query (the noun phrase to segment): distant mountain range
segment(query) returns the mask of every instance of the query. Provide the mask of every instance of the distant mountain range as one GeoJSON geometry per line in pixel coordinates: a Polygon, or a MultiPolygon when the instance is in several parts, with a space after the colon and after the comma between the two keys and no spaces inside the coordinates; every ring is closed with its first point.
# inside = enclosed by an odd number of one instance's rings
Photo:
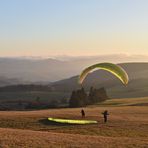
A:
{"type": "MultiPolygon", "coordinates": [[[[123,63],[118,65],[122,66],[127,72],[130,80],[128,86],[124,86],[120,81],[111,74],[108,72],[102,70],[98,70],[90,74],[89,75],[86,79],[83,85],[86,90],[89,90],[90,87],[93,86],[97,88],[104,87],[107,89],[108,94],[111,98],[115,98],[134,97],[141,97],[148,96],[148,63],[123,63]]],[[[78,76],[76,76],[71,78],[56,82],[51,85],[55,90],[67,92],[65,91],[71,91],[80,87],[78,84],[78,76]]]]}
{"type": "Polygon", "coordinates": [[[41,58],[26,58],[22,57],[16,58],[0,58],[0,86],[2,86],[14,84],[25,84],[27,83],[48,84],[51,82],[57,81],[77,75],[82,71],[85,67],[95,63],[104,62],[109,62],[118,63],[122,63],[126,61],[127,62],[135,62],[135,61],[139,62],[144,61],[148,61],[148,56],[140,55],[142,56],[136,55],[131,56],[123,54],[118,54],[120,55],[103,55],[99,56],[81,57],[70,57],[66,56],[53,58],[49,58],[45,59],[41,58]]]}
{"type": "Polygon", "coordinates": [[[83,69],[88,66],[95,63],[104,62],[112,62],[116,63],[124,61],[129,61],[129,63],[125,63],[119,64],[126,70],[129,75],[130,80],[128,86],[123,86],[120,81],[111,74],[105,71],[101,70],[96,71],[90,74],[87,78],[84,84],[85,89],[87,90],[92,86],[99,88],[101,87],[105,87],[107,91],[109,96],[112,98],[135,97],[139,97],[148,96],[148,62],[132,62],[136,60],[139,61],[143,58],[143,61],[147,61],[148,57],[146,56],[139,57],[139,56],[114,55],[113,55],[109,55],[105,56],[85,57],[63,57],[56,59],[43,59],[37,58],[39,59],[29,58],[0,58],[0,86],[4,86],[22,84],[34,84],[38,85],[39,84],[46,85],[51,87],[53,91],[58,92],[66,92],[71,93],[71,91],[80,87],[77,82],[78,80],[78,76],[83,69]]]}

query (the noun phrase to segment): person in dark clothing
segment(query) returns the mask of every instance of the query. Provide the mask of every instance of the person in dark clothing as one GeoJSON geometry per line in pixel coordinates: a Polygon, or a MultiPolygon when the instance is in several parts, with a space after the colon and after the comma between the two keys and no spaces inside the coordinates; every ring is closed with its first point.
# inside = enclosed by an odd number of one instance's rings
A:
{"type": "Polygon", "coordinates": [[[82,118],[85,117],[85,112],[82,108],[81,112],[82,118]]]}
{"type": "Polygon", "coordinates": [[[109,114],[107,110],[106,110],[102,113],[104,118],[104,122],[105,124],[108,120],[108,116],[109,114]]]}

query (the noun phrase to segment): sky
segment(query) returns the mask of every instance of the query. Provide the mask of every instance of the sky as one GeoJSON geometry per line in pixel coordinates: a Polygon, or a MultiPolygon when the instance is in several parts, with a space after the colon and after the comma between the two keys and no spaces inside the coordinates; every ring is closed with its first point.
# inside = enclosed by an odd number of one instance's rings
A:
{"type": "Polygon", "coordinates": [[[0,0],[0,57],[7,56],[55,56],[66,55],[73,56],[82,56],[114,54],[124,54],[148,55],[148,0],[0,0]]]}

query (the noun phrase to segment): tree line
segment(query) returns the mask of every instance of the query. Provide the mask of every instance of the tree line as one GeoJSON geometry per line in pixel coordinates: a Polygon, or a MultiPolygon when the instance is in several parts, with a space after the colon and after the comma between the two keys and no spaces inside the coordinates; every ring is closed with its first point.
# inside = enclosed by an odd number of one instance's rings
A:
{"type": "Polygon", "coordinates": [[[105,88],[101,87],[103,88],[98,89],[91,87],[89,91],[89,93],[85,92],[84,88],[83,88],[76,90],[72,91],[72,92],[69,102],[69,107],[83,107],[87,105],[89,105],[96,104],[96,103],[104,101],[108,99],[108,98],[105,88]]]}

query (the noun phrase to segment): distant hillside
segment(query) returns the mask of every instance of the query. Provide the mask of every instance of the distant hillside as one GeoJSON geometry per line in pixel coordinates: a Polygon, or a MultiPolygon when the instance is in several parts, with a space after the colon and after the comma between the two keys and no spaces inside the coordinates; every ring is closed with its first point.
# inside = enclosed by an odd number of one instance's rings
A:
{"type": "Polygon", "coordinates": [[[19,81],[19,80],[14,78],[10,78],[2,77],[1,75],[0,80],[0,86],[2,86],[15,85],[21,83],[25,83],[23,81],[19,81]]]}
{"type": "MultiPolygon", "coordinates": [[[[127,71],[130,80],[128,86],[123,86],[120,81],[111,74],[105,71],[101,70],[96,71],[90,74],[86,79],[84,83],[85,90],[89,90],[90,87],[93,86],[97,88],[105,87],[110,98],[120,98],[139,97],[143,97],[148,96],[148,63],[121,63],[123,64],[118,64],[120,65],[127,71]]],[[[30,92],[35,90],[36,91],[42,91],[55,92],[54,95],[57,91],[61,99],[62,98],[64,97],[66,92],[67,99],[69,97],[72,91],[81,87],[78,84],[78,76],[75,76],[68,79],[64,79],[60,81],[52,82],[54,83],[49,83],[49,81],[44,81],[38,82],[40,81],[29,82],[17,79],[8,78],[4,77],[0,77],[0,86],[13,85],[18,85],[18,86],[11,86],[3,88],[0,88],[1,91],[1,99],[5,98],[5,94],[7,94],[7,91],[22,91],[27,90],[30,92]],[[19,84],[29,84],[26,89],[26,86],[22,87],[21,85],[19,87],[18,83],[19,84]],[[2,92],[5,91],[4,95],[2,92]],[[31,86],[30,84],[35,84],[31,86]]],[[[62,64],[57,67],[57,70],[59,67],[59,73],[58,71],[57,75],[61,76],[63,72],[62,72],[64,69],[66,74],[68,72],[65,70],[65,66],[62,70],[62,64]]],[[[70,70],[68,66],[68,71],[72,73],[75,74],[75,72],[73,72],[78,70],[79,69],[76,70],[74,65],[70,68],[75,71],[71,71],[70,70]]],[[[36,76],[37,71],[34,75],[34,80],[38,78],[36,76]]],[[[31,71],[34,68],[32,67],[31,71]]],[[[42,69],[42,65],[40,68],[42,69]]],[[[42,70],[40,74],[43,72],[42,70]]],[[[47,67],[46,70],[48,70],[47,67]]]]}
{"type": "Polygon", "coordinates": [[[8,85],[12,83],[13,84],[18,83],[20,84],[25,83],[35,83],[37,82],[43,84],[47,84],[47,83],[56,81],[60,80],[77,75],[82,71],[82,69],[91,64],[108,61],[108,62],[119,63],[119,61],[123,63],[126,61],[126,62],[130,62],[137,61],[137,62],[142,61],[148,61],[148,56],[135,56],[137,55],[132,56],[119,54],[120,55],[104,55],[88,57],[59,57],[53,59],[51,58],[44,59],[40,58],[37,59],[33,58],[0,58],[0,86],[8,85]],[[1,78],[5,76],[5,79],[1,78]],[[15,83],[14,83],[14,79],[15,79],[15,83]],[[16,82],[17,79],[18,82],[16,82]]]}
{"type": "MultiPolygon", "coordinates": [[[[39,83],[34,84],[20,85],[13,85],[12,82],[15,83],[19,83],[21,82],[16,79],[10,79],[9,78],[10,82],[4,83],[10,86],[0,87],[0,109],[4,110],[15,109],[13,110],[20,109],[26,109],[34,107],[37,109],[38,107],[41,108],[54,107],[58,105],[58,107],[62,105],[67,105],[71,94],[73,90],[76,90],[81,87],[78,84],[78,76],[75,76],[68,79],[66,79],[52,83],[48,84],[40,85],[37,84],[39,83]]],[[[130,80],[128,86],[124,86],[116,77],[109,73],[105,71],[101,70],[96,71],[90,74],[86,79],[83,85],[86,91],[88,91],[92,85],[96,88],[99,88],[104,87],[107,92],[108,97],[111,98],[127,98],[144,97],[148,97],[148,63],[121,63],[123,64],[119,64],[127,71],[130,80]]],[[[6,80],[6,79],[2,77],[2,80],[7,81],[6,80]]]]}
{"type": "MultiPolygon", "coordinates": [[[[136,97],[141,97],[148,96],[148,63],[125,63],[121,64],[118,65],[122,66],[127,72],[130,80],[128,86],[123,86],[120,81],[111,74],[105,71],[99,70],[92,73],[87,77],[84,83],[84,87],[88,90],[91,86],[93,86],[97,88],[104,87],[107,89],[108,95],[112,98],[117,98],[136,97]]],[[[56,82],[51,85],[56,91],[71,91],[79,87],[77,82],[78,78],[78,76],[76,76],[71,78],[56,82]]]]}

